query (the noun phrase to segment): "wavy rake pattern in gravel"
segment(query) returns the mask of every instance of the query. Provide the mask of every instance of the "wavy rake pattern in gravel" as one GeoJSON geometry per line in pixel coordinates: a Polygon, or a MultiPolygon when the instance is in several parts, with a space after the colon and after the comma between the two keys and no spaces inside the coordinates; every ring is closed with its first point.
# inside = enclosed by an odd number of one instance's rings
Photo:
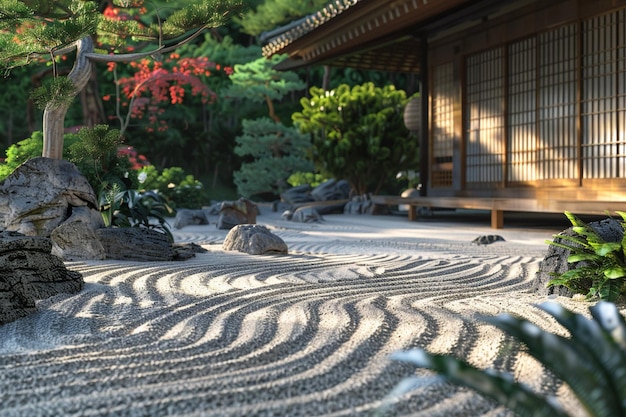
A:
{"type": "MultiPolygon", "coordinates": [[[[261,257],[213,252],[184,263],[126,263],[116,262],[72,263],[69,268],[82,272],[88,283],[84,292],[72,297],[59,296],[41,303],[38,314],[0,328],[0,416],[72,415],[325,416],[369,416],[394,386],[412,368],[387,361],[389,352],[418,345],[434,351],[452,352],[481,365],[509,369],[545,392],[559,392],[560,388],[514,344],[497,331],[470,319],[476,312],[498,313],[498,296],[517,291],[520,295],[516,313],[532,316],[535,322],[547,322],[544,316],[528,308],[529,296],[523,293],[537,260],[523,256],[482,259],[457,255],[453,260],[405,255],[319,255],[301,254],[261,257]]],[[[426,377],[425,384],[410,395],[397,400],[388,415],[494,416],[508,413],[468,391],[426,377]]]]}

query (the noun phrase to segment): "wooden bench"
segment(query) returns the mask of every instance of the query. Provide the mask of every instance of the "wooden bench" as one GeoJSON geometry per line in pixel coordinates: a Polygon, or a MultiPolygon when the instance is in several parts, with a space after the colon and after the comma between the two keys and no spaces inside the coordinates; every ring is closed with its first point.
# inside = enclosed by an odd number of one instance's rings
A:
{"type": "Polygon", "coordinates": [[[560,200],[521,198],[487,198],[465,197],[419,197],[407,198],[396,196],[375,195],[370,197],[373,203],[379,205],[409,205],[408,217],[410,221],[416,220],[418,216],[417,211],[418,207],[443,208],[455,208],[485,210],[491,211],[491,227],[498,229],[504,227],[504,211],[527,212],[561,213],[568,211],[578,214],[585,214],[600,215],[614,212],[619,210],[626,211],[626,201],[594,201],[560,200]]]}

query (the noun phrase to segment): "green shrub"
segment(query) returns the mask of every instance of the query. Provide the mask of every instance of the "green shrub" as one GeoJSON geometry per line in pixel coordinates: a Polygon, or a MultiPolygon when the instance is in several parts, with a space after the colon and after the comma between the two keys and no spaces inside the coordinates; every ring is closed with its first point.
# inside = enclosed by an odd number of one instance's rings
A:
{"type": "MultiPolygon", "coordinates": [[[[570,212],[564,212],[572,224],[572,230],[578,235],[572,236],[561,234],[554,235],[555,241],[545,241],[549,244],[569,250],[568,263],[577,265],[562,274],[554,273],[555,278],[548,283],[549,286],[564,286],[576,293],[585,294],[588,299],[597,298],[610,301],[616,301],[626,288],[626,232],[621,242],[607,242],[590,226],[570,212]]],[[[622,218],[621,227],[626,231],[626,212],[617,212],[622,218]]]]}
{"type": "Polygon", "coordinates": [[[208,202],[209,198],[202,183],[191,175],[185,173],[183,169],[179,167],[164,168],[160,173],[157,168],[153,166],[148,166],[139,170],[138,177],[140,181],[140,188],[147,190],[155,190],[166,199],[172,208],[185,208],[196,209],[200,208],[208,202]]]}
{"type": "MultiPolygon", "coordinates": [[[[569,331],[571,337],[567,338],[550,333],[527,321],[515,318],[507,314],[485,320],[524,343],[529,353],[570,387],[590,417],[620,417],[626,415],[626,322],[614,304],[602,301],[590,308],[592,319],[570,312],[557,303],[543,303],[539,307],[552,316],[569,331]]],[[[490,370],[477,369],[466,362],[447,355],[430,354],[422,349],[415,349],[391,355],[393,359],[413,364],[418,367],[434,370],[450,382],[468,387],[496,401],[522,417],[567,417],[566,412],[556,402],[533,391],[525,385],[515,381],[511,375],[490,370]]],[[[419,384],[419,378],[413,377],[404,380],[393,393],[394,397],[409,391],[419,384]]]]}
{"type": "Polygon", "coordinates": [[[308,184],[313,188],[330,179],[322,174],[311,172],[296,172],[287,179],[287,183],[293,187],[308,184]]]}
{"type": "MultiPolygon", "coordinates": [[[[77,134],[64,134],[64,154],[68,160],[76,165],[78,169],[86,178],[96,193],[98,193],[109,184],[114,183],[122,184],[125,188],[132,187],[136,182],[127,157],[117,155],[117,148],[121,142],[118,131],[114,129],[109,129],[107,125],[98,125],[92,128],[83,127],[77,134]]],[[[6,152],[7,157],[5,163],[0,165],[0,181],[9,175],[20,165],[30,159],[41,156],[43,147],[43,134],[39,131],[34,131],[30,138],[25,139],[9,147],[6,152]]]]}
{"type": "Polygon", "coordinates": [[[94,190],[98,193],[109,184],[115,183],[120,184],[127,188],[134,188],[136,184],[136,175],[132,168],[127,156],[122,156],[117,152],[122,142],[119,129],[110,129],[108,125],[97,125],[92,128],[84,127],[80,129],[76,135],[78,139],[69,143],[64,139],[65,153],[68,161],[73,162],[91,184],[94,190]]]}
{"type": "Polygon", "coordinates": [[[419,157],[417,139],[411,136],[404,124],[403,114],[407,99],[405,92],[388,85],[382,88],[376,87],[372,82],[353,87],[344,84],[331,91],[326,91],[316,87],[310,88],[311,98],[301,98],[302,111],[292,114],[293,123],[303,132],[311,134],[313,141],[312,157],[318,171],[332,178],[347,180],[356,193],[361,194],[369,192],[378,193],[386,183],[393,180],[399,171],[417,168],[419,157]]]}
{"type": "Polygon", "coordinates": [[[277,195],[288,188],[287,180],[292,173],[299,171],[305,171],[313,169],[313,165],[306,157],[311,142],[308,135],[301,134],[297,129],[276,122],[267,117],[253,120],[243,120],[243,134],[236,138],[237,145],[234,151],[237,155],[242,156],[244,160],[239,171],[234,173],[234,180],[239,194],[245,197],[250,197],[254,195],[277,195]]]}

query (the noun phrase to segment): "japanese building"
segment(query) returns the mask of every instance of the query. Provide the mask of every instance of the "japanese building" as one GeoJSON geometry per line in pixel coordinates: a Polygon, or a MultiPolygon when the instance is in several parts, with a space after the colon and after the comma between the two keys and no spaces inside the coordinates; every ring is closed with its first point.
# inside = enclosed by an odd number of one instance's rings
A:
{"type": "MultiPolygon", "coordinates": [[[[492,227],[502,227],[504,211],[562,212],[566,210],[579,214],[602,214],[626,209],[626,0],[482,0],[337,0],[317,13],[267,34],[264,55],[284,53],[290,57],[278,66],[286,69],[314,65],[348,66],[356,68],[418,73],[421,84],[420,137],[422,195],[410,202],[415,206],[471,208],[492,210],[492,227]]],[[[380,201],[394,202],[399,199],[379,197],[380,201]]]]}

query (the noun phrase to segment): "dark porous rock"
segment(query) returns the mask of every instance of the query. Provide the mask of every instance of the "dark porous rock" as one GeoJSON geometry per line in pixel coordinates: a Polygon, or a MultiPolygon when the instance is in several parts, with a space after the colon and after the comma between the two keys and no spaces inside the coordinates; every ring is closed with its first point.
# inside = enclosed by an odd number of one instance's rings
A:
{"type": "Polygon", "coordinates": [[[281,197],[282,201],[292,205],[315,201],[311,194],[312,188],[309,184],[305,184],[295,187],[291,188],[281,193],[281,197]]]}
{"type": "Polygon", "coordinates": [[[173,244],[173,261],[183,261],[195,257],[196,254],[200,253],[204,253],[209,252],[203,248],[199,245],[195,243],[187,243],[183,244],[173,244]]]}
{"type": "Polygon", "coordinates": [[[142,227],[132,227],[130,228],[106,228],[98,229],[96,233],[105,250],[107,259],[125,260],[134,261],[171,261],[174,257],[174,253],[173,246],[167,235],[155,230],[142,227]]]}
{"type": "Polygon", "coordinates": [[[174,229],[181,229],[187,226],[194,225],[208,225],[209,223],[207,216],[204,210],[179,209],[177,211],[173,226],[174,229]]]}
{"type": "Polygon", "coordinates": [[[320,201],[343,200],[348,199],[350,196],[351,187],[347,181],[343,180],[338,181],[334,179],[330,179],[320,184],[311,191],[311,195],[315,201],[320,201]]]}
{"type": "Polygon", "coordinates": [[[256,224],[256,219],[258,212],[258,207],[248,199],[242,198],[236,201],[223,201],[221,207],[219,216],[217,222],[217,228],[227,230],[232,228],[237,225],[244,224],[256,224]]]}
{"type": "Polygon", "coordinates": [[[378,214],[376,206],[372,202],[369,195],[360,195],[358,196],[353,196],[351,200],[344,206],[344,214],[378,214]]]}
{"type": "Polygon", "coordinates": [[[67,270],[61,259],[51,254],[52,244],[49,238],[28,236],[15,232],[0,232],[0,324],[6,323],[27,315],[35,311],[36,305],[36,300],[42,300],[61,293],[75,293],[80,291],[85,284],[80,273],[67,270]]]}
{"type": "MultiPolygon", "coordinates": [[[[570,250],[549,244],[546,255],[539,265],[538,271],[532,284],[532,290],[538,293],[549,295],[557,295],[571,297],[573,294],[569,289],[563,286],[557,286],[547,287],[548,282],[554,279],[553,273],[561,274],[579,266],[584,262],[570,264],[566,261],[570,254],[570,250]]],[[[595,222],[587,224],[591,227],[607,242],[620,242],[623,237],[623,229],[620,223],[614,219],[610,218],[595,222]]],[[[559,233],[568,236],[578,236],[571,227],[559,233]]],[[[563,240],[555,237],[554,241],[568,245],[575,245],[575,243],[563,240]]]]}
{"type": "Polygon", "coordinates": [[[285,242],[278,236],[270,232],[265,226],[245,224],[236,226],[231,229],[225,238],[223,245],[223,249],[227,251],[237,251],[253,255],[284,253],[288,253],[288,248],[285,242]]]}
{"type": "Polygon", "coordinates": [[[473,244],[480,245],[485,245],[495,243],[493,242],[505,241],[505,240],[502,236],[498,235],[482,235],[475,238],[472,242],[473,244]]]}
{"type": "Polygon", "coordinates": [[[317,210],[313,207],[301,207],[296,209],[291,218],[291,220],[295,222],[306,223],[320,222],[324,220],[317,210]]]}
{"type": "Polygon", "coordinates": [[[49,237],[52,231],[71,216],[75,208],[84,207],[97,212],[98,206],[96,195],[87,180],[72,163],[62,160],[58,160],[46,158],[33,158],[20,166],[0,184],[0,230],[17,231],[25,235],[49,237]]]}

